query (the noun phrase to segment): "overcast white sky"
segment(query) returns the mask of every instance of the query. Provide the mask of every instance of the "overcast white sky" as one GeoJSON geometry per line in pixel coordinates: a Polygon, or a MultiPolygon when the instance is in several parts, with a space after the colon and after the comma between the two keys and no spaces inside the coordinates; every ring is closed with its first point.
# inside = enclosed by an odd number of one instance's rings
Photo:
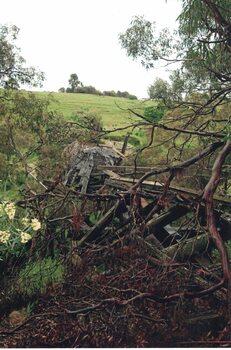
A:
{"type": "Polygon", "coordinates": [[[125,90],[141,98],[147,96],[147,87],[158,77],[166,78],[168,74],[162,69],[146,71],[140,64],[127,57],[125,50],[121,49],[118,40],[118,34],[126,30],[133,16],[138,15],[144,15],[148,19],[156,22],[157,28],[167,27],[172,29],[176,24],[176,19],[180,11],[180,1],[174,0],[118,0],[1,0],[0,24],[14,24],[21,28],[17,45],[22,49],[22,55],[26,60],[28,65],[36,66],[45,72],[46,80],[43,86],[43,90],[50,91],[57,91],[62,86],[67,87],[69,78],[71,73],[76,73],[84,85],[92,85],[101,90],[125,90]]]}

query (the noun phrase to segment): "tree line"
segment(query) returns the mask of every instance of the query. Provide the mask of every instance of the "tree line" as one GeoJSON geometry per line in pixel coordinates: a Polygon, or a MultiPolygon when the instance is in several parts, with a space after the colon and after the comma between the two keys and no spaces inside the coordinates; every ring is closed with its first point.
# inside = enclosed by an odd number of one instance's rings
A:
{"type": "Polygon", "coordinates": [[[136,100],[138,97],[126,91],[119,91],[119,89],[116,93],[114,90],[104,91],[103,92],[97,89],[93,86],[92,85],[88,86],[84,86],[82,82],[79,79],[77,74],[76,73],[72,73],[68,81],[69,85],[67,88],[63,87],[59,88],[59,92],[64,93],[81,93],[92,94],[101,96],[105,96],[120,97],[127,98],[132,100],[136,100]]]}

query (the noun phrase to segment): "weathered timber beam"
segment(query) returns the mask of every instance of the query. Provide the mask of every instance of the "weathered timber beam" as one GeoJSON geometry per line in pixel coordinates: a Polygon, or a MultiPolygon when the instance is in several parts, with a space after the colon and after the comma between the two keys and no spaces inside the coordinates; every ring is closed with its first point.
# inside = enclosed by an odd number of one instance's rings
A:
{"type": "Polygon", "coordinates": [[[79,185],[82,186],[81,191],[81,193],[85,193],[87,192],[87,188],[90,178],[93,169],[94,163],[93,156],[91,153],[87,158],[79,172],[78,176],[80,177],[79,185]]]}
{"type": "MultiPolygon", "coordinates": [[[[105,170],[104,172],[111,177],[111,178],[121,182],[122,183],[126,183],[135,184],[140,180],[136,179],[128,178],[120,176],[119,175],[114,173],[115,172],[105,170]]],[[[174,191],[177,192],[186,194],[190,195],[194,197],[197,197],[201,195],[201,192],[186,188],[169,185],[169,189],[174,191]]],[[[153,187],[162,188],[165,186],[161,183],[157,181],[150,181],[146,180],[142,182],[142,187],[151,187],[153,190],[153,187]]],[[[229,205],[231,205],[231,199],[227,197],[223,197],[215,195],[214,194],[214,199],[215,201],[229,205]]]]}
{"type": "Polygon", "coordinates": [[[186,214],[190,211],[190,208],[186,206],[178,205],[176,205],[168,210],[168,211],[158,216],[153,218],[147,222],[146,226],[147,230],[151,232],[153,228],[158,226],[162,226],[162,227],[167,225],[178,219],[186,214]]]}
{"type": "MultiPolygon", "coordinates": [[[[209,282],[204,278],[195,274],[194,273],[193,279],[196,285],[197,285],[202,289],[207,289],[211,287],[214,283],[209,282]]],[[[221,301],[225,301],[226,299],[226,294],[221,290],[217,290],[213,292],[213,294],[217,299],[221,301]]]]}
{"type": "Polygon", "coordinates": [[[173,259],[179,260],[180,261],[184,261],[190,258],[194,255],[196,254],[200,254],[206,251],[208,247],[210,242],[210,237],[206,234],[202,234],[189,239],[183,240],[183,238],[180,242],[169,247],[164,249],[164,253],[173,259]]]}
{"type": "Polygon", "coordinates": [[[202,325],[201,323],[207,322],[213,320],[218,320],[222,318],[223,317],[219,314],[212,311],[208,311],[197,314],[194,314],[190,315],[190,317],[185,320],[185,323],[191,325],[200,323],[199,324],[198,326],[201,327],[202,325]]]}
{"type": "MultiPolygon", "coordinates": [[[[130,186],[127,184],[122,184],[118,181],[110,179],[105,179],[105,180],[104,184],[110,187],[117,189],[117,190],[126,191],[128,190],[130,186]]],[[[143,189],[141,193],[141,191],[137,191],[136,194],[138,196],[149,199],[153,199],[157,198],[158,197],[156,196],[161,194],[161,191],[145,191],[143,189]]]]}
{"type": "Polygon", "coordinates": [[[112,220],[115,217],[120,213],[126,211],[126,206],[124,200],[120,200],[104,215],[88,233],[78,242],[78,246],[80,246],[87,242],[91,242],[98,238],[105,228],[112,220]]]}
{"type": "Polygon", "coordinates": [[[164,251],[163,247],[160,242],[156,239],[154,238],[151,243],[146,240],[140,236],[138,232],[134,232],[134,238],[139,244],[139,246],[151,256],[157,258],[157,259],[166,261],[170,260],[166,253],[164,251]]]}
{"type": "MultiPolygon", "coordinates": [[[[214,286],[216,283],[209,281],[206,278],[196,274],[197,273],[192,273],[190,279],[193,284],[194,282],[194,287],[198,288],[201,290],[206,290],[214,286]]],[[[214,296],[220,301],[225,301],[226,299],[226,295],[223,289],[219,289],[214,291],[213,292],[213,296],[214,296]]],[[[178,268],[178,273],[182,273],[183,277],[184,276],[186,272],[186,274],[190,275],[190,272],[188,268],[184,266],[178,268]]]]}

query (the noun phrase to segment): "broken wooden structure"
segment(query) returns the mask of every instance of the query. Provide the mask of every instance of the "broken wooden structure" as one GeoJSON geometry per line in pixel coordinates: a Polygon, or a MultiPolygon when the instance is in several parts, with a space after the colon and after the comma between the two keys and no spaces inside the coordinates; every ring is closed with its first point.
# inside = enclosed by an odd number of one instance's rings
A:
{"type": "Polygon", "coordinates": [[[106,166],[110,166],[114,165],[119,164],[124,155],[118,151],[114,148],[102,144],[96,145],[82,145],[77,142],[72,144],[71,149],[69,147],[69,158],[67,172],[64,183],[66,185],[73,185],[77,188],[81,190],[82,193],[86,193],[87,189],[90,184],[89,181],[94,182],[93,178],[94,170],[98,165],[106,166]]]}
{"type": "MultiPolygon", "coordinates": [[[[137,182],[140,174],[146,172],[148,168],[139,167],[135,168],[130,166],[124,171],[126,167],[120,164],[123,155],[114,149],[103,145],[96,146],[80,147],[72,158],[65,179],[65,185],[70,187],[82,195],[98,196],[97,201],[107,202],[107,206],[101,206],[100,214],[95,222],[90,222],[89,218],[85,217],[76,239],[75,249],[79,252],[90,246],[110,244],[127,237],[138,244],[147,255],[150,263],[167,265],[172,263],[189,264],[191,269],[197,268],[206,269],[208,277],[193,275],[193,282],[195,290],[201,290],[211,288],[215,281],[222,277],[221,267],[214,273],[211,253],[215,246],[207,230],[205,216],[205,206],[201,198],[201,193],[197,190],[170,184],[164,197],[165,185],[161,178],[143,181],[138,187],[134,186],[137,182]]],[[[231,206],[231,198],[215,194],[214,199],[218,206],[215,212],[216,218],[216,224],[224,241],[231,240],[231,217],[228,213],[231,206]]],[[[219,290],[214,292],[215,297],[223,301],[226,295],[219,290]]],[[[179,269],[184,274],[187,269],[185,265],[179,269]]]]}
{"type": "MultiPolygon", "coordinates": [[[[158,257],[163,256],[170,259],[184,260],[193,257],[198,256],[211,250],[212,243],[205,226],[205,209],[202,202],[199,209],[197,200],[200,196],[200,192],[187,188],[170,185],[166,201],[160,204],[159,199],[164,187],[163,183],[156,181],[143,181],[141,186],[133,193],[129,193],[129,188],[139,181],[133,176],[148,170],[141,167],[129,169],[133,177],[122,176],[117,173],[127,167],[119,165],[124,155],[112,147],[101,145],[81,145],[75,141],[69,150],[69,162],[65,178],[64,185],[73,187],[83,194],[101,193],[102,197],[106,193],[118,195],[118,199],[110,204],[109,210],[101,213],[101,218],[93,227],[89,227],[86,233],[86,225],[81,238],[78,242],[78,246],[82,246],[87,243],[98,242],[102,239],[115,237],[125,232],[134,230],[139,231],[138,236],[158,248],[158,257]],[[192,215],[197,215],[198,226],[190,219],[192,215]]],[[[224,240],[231,240],[231,217],[226,216],[217,210],[216,214],[218,227],[224,240]]],[[[215,195],[214,200],[221,205],[231,208],[231,199],[215,195]]]]}

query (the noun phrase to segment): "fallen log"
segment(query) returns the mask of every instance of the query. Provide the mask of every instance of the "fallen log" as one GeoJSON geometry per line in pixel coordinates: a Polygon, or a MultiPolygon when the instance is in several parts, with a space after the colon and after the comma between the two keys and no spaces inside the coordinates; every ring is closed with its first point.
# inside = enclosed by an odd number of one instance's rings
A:
{"type": "Polygon", "coordinates": [[[164,253],[173,259],[180,261],[185,261],[192,257],[193,255],[198,254],[198,255],[207,251],[210,241],[210,237],[206,234],[201,234],[189,239],[183,239],[179,242],[178,243],[164,249],[164,253]]]}
{"type": "Polygon", "coordinates": [[[188,315],[188,316],[185,320],[185,322],[186,326],[190,327],[190,335],[192,338],[200,336],[206,332],[211,332],[213,333],[218,331],[218,329],[223,329],[225,325],[225,321],[224,317],[220,314],[211,310],[211,311],[202,312],[197,314],[188,315]]]}

